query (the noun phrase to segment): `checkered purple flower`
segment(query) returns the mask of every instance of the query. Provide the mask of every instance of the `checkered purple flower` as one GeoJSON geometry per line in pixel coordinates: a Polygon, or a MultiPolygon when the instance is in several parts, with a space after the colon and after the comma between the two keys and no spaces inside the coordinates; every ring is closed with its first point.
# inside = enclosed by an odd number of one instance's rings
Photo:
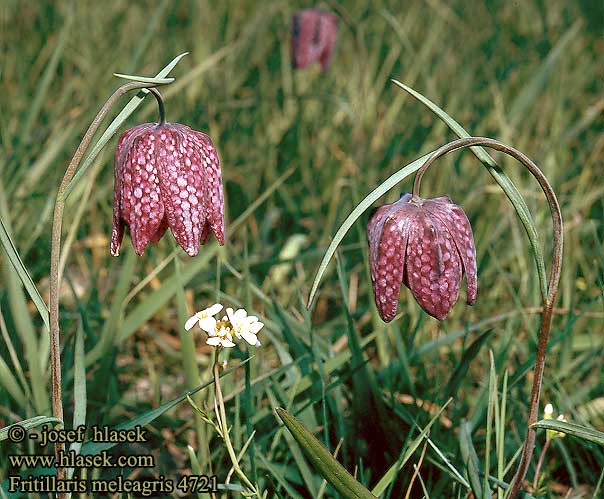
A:
{"type": "Polygon", "coordinates": [[[151,240],[157,243],[169,226],[179,245],[192,257],[198,253],[200,242],[205,244],[211,229],[222,246],[224,242],[224,206],[220,164],[215,146],[208,135],[177,123],[145,123],[126,131],[119,139],[115,155],[115,174],[113,220],[111,254],[117,257],[123,239],[124,227],[128,226],[135,251],[140,257],[151,240]]]}
{"type": "Polygon", "coordinates": [[[336,42],[338,29],[336,16],[331,13],[317,9],[306,9],[295,14],[292,21],[292,57],[294,65],[297,69],[303,69],[318,61],[320,62],[323,73],[328,69],[336,42]]]}
{"type": "Polygon", "coordinates": [[[427,313],[440,320],[446,317],[458,298],[462,274],[466,273],[467,287],[467,304],[473,304],[477,294],[476,252],[471,228],[465,213],[446,196],[432,199],[412,198],[411,194],[405,194],[397,202],[380,207],[370,219],[367,226],[370,254],[370,269],[376,306],[383,320],[388,323],[395,317],[402,282],[410,289],[417,302],[427,313]]]}

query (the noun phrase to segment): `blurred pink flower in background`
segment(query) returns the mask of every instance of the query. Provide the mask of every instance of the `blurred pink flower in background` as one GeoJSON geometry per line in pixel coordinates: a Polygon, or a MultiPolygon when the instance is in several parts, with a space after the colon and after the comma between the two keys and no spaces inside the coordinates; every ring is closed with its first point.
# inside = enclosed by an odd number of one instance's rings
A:
{"type": "Polygon", "coordinates": [[[316,62],[319,61],[323,72],[327,70],[329,66],[336,41],[338,28],[336,16],[332,13],[316,9],[308,9],[297,12],[294,16],[292,22],[292,57],[294,65],[297,69],[303,69],[316,62]]]}
{"type": "Polygon", "coordinates": [[[111,255],[118,256],[125,226],[129,227],[131,239],[136,253],[140,256],[150,241],[157,242],[169,226],[179,245],[192,257],[198,253],[200,242],[205,244],[211,229],[222,246],[224,242],[224,206],[220,164],[216,150],[209,136],[178,123],[146,123],[128,130],[120,136],[115,155],[115,179],[111,255]]]}
{"type": "Polygon", "coordinates": [[[473,304],[477,294],[476,252],[471,228],[465,213],[446,196],[432,199],[412,198],[412,194],[404,194],[398,202],[381,206],[368,221],[367,230],[370,252],[370,271],[376,305],[382,319],[389,323],[396,314],[401,284],[405,284],[411,291],[418,304],[430,315],[440,320],[445,318],[457,300],[462,276],[465,271],[467,282],[467,304],[473,304]]]}

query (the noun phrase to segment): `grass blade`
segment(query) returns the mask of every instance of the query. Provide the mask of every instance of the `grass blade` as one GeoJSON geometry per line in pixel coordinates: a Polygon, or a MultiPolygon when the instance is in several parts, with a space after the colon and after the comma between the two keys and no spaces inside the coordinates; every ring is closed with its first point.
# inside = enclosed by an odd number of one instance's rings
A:
{"type": "Polygon", "coordinates": [[[9,432],[13,427],[17,426],[21,426],[25,431],[35,428],[44,424],[50,424],[57,425],[62,424],[61,420],[53,417],[45,416],[36,416],[13,424],[0,429],[0,442],[5,440],[9,438],[9,432]]]}
{"type": "Polygon", "coordinates": [[[376,499],[376,497],[357,481],[332,455],[314,435],[310,431],[288,412],[281,408],[276,408],[275,410],[285,425],[305,452],[310,461],[338,492],[348,499],[376,499]]]}
{"type": "MultiPolygon", "coordinates": [[[[75,351],[74,358],[74,396],[73,430],[79,427],[86,424],[87,402],[86,372],[85,365],[84,332],[82,322],[80,319],[76,333],[75,351]]],[[[68,449],[74,451],[77,456],[82,446],[82,442],[73,442],[68,449]]],[[[72,479],[74,468],[69,468],[67,472],[68,479],[72,479]]]]}
{"type": "Polygon", "coordinates": [[[574,423],[555,420],[541,420],[531,426],[534,428],[540,428],[548,430],[553,430],[577,437],[581,439],[593,442],[599,445],[604,445],[604,433],[597,430],[574,423]]]}
{"type": "Polygon", "coordinates": [[[47,331],[49,331],[49,312],[47,307],[20,257],[5,225],[0,216],[0,241],[11,263],[43,320],[47,331]]]}

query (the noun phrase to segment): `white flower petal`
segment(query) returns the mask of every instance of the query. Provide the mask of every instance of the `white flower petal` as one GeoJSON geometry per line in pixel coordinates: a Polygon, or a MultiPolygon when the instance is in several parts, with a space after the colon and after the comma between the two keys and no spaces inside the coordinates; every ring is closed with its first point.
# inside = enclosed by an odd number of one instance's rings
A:
{"type": "Polygon", "coordinates": [[[256,334],[264,327],[264,323],[260,322],[255,322],[249,325],[249,331],[255,334],[256,334]]]}
{"type": "Polygon", "coordinates": [[[225,347],[231,348],[237,346],[233,342],[227,339],[223,339],[221,342],[222,346],[225,347]]]}
{"type": "Polygon", "coordinates": [[[241,333],[241,335],[247,343],[248,343],[253,346],[255,346],[258,340],[255,334],[245,331],[241,333]]]}
{"type": "Polygon", "coordinates": [[[194,325],[198,322],[199,318],[197,313],[195,314],[186,320],[184,327],[187,331],[194,327],[194,325]]]}
{"type": "Polygon", "coordinates": [[[211,334],[215,332],[216,326],[216,319],[212,317],[204,317],[206,318],[199,319],[199,322],[200,328],[206,332],[211,334]]]}
{"type": "Polygon", "coordinates": [[[223,308],[223,305],[216,303],[204,310],[203,313],[208,316],[213,316],[220,312],[223,308]]]}
{"type": "Polygon", "coordinates": [[[237,309],[234,314],[234,318],[236,322],[240,322],[247,317],[247,313],[245,309],[237,309]]]}
{"type": "Polygon", "coordinates": [[[221,341],[221,339],[217,336],[213,336],[208,338],[207,337],[206,343],[213,346],[217,346],[220,345],[221,341]]]}
{"type": "Polygon", "coordinates": [[[234,319],[234,312],[232,308],[228,307],[226,310],[227,317],[230,322],[233,323],[234,319]]]}
{"type": "Polygon", "coordinates": [[[257,340],[255,345],[253,346],[258,347],[262,346],[261,345],[261,342],[258,340],[257,340]]]}

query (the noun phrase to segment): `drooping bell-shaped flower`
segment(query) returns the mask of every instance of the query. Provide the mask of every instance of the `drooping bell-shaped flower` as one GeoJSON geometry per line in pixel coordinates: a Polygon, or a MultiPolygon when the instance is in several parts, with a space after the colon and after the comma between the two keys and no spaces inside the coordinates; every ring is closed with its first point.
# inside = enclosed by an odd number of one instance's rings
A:
{"type": "Polygon", "coordinates": [[[222,246],[224,242],[224,205],[220,166],[217,151],[209,136],[182,124],[161,122],[142,124],[126,131],[119,139],[115,155],[115,173],[113,223],[111,246],[111,255],[118,256],[125,226],[129,227],[131,239],[136,253],[140,256],[150,241],[157,242],[169,226],[179,245],[192,257],[198,253],[200,242],[205,244],[211,229],[222,246]]]}
{"type": "Polygon", "coordinates": [[[457,300],[462,276],[465,271],[467,283],[467,304],[474,304],[477,292],[477,275],[475,247],[471,228],[465,213],[446,196],[432,199],[412,198],[412,194],[405,194],[397,202],[380,207],[369,220],[367,227],[370,256],[370,270],[376,304],[381,317],[386,322],[391,321],[396,314],[401,284],[405,284],[411,291],[419,305],[430,315],[440,320],[445,318],[457,300]]]}
{"type": "Polygon", "coordinates": [[[305,9],[295,14],[292,21],[292,57],[294,65],[297,69],[303,69],[319,60],[323,73],[328,69],[336,41],[338,29],[336,16],[332,13],[316,9],[305,9]]]}

